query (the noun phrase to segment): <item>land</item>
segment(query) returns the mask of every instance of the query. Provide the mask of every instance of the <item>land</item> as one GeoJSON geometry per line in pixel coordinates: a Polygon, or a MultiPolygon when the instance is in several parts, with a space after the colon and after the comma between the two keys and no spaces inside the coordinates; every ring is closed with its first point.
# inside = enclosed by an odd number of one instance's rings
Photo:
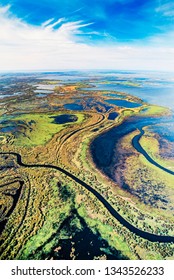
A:
{"type": "MultiPolygon", "coordinates": [[[[1,220],[0,259],[174,259],[174,242],[153,242],[134,233],[115,218],[96,195],[79,183],[83,182],[99,193],[122,217],[136,228],[149,233],[161,236],[174,236],[174,183],[173,175],[168,173],[149,162],[132,144],[132,140],[139,132],[138,127],[126,132],[116,141],[109,141],[98,154],[102,154],[103,166],[97,164],[92,152],[93,145],[113,129],[117,130],[125,123],[132,119],[153,119],[154,125],[158,125],[159,118],[170,118],[171,112],[167,108],[145,103],[140,98],[121,92],[116,92],[112,90],[96,90],[90,83],[98,80],[90,78],[72,83],[68,80],[55,80],[51,78],[43,78],[39,75],[3,75],[0,80],[1,90],[3,97],[0,101],[0,164],[1,220]],[[128,102],[127,108],[108,102],[112,100],[122,100],[128,102]],[[109,119],[110,113],[117,113],[115,118],[109,119]],[[21,155],[21,162],[17,156],[21,155]]],[[[158,131],[152,129],[147,125],[143,125],[144,134],[140,139],[140,144],[153,160],[167,169],[173,170],[173,142],[169,139],[164,139],[158,131]]],[[[125,80],[124,84],[139,87],[135,82],[125,80]]],[[[109,81],[103,80],[104,85],[109,81]]]]}

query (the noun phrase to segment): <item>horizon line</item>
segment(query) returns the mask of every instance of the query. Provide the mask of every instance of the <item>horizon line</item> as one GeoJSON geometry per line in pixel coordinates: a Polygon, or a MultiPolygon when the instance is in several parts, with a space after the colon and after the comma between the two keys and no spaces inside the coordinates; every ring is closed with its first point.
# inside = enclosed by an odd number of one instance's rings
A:
{"type": "Polygon", "coordinates": [[[97,71],[98,72],[103,71],[108,72],[112,71],[117,72],[149,72],[166,73],[174,73],[174,70],[168,70],[146,69],[123,69],[103,68],[90,69],[90,68],[83,69],[79,68],[71,68],[73,69],[66,68],[62,69],[63,68],[59,69],[30,69],[12,70],[1,70],[0,68],[0,74],[7,73],[42,73],[46,72],[50,73],[63,72],[84,72],[89,71],[93,72],[97,71]]]}

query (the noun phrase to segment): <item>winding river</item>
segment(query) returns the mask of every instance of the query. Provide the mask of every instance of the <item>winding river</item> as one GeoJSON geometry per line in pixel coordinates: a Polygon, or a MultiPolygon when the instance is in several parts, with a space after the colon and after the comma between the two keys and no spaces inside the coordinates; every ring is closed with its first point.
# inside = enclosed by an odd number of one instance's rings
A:
{"type": "MultiPolygon", "coordinates": [[[[12,155],[16,157],[17,161],[18,164],[23,167],[32,168],[52,168],[61,172],[85,188],[89,191],[102,203],[112,216],[116,219],[124,226],[132,232],[139,236],[152,242],[161,242],[165,243],[174,242],[174,237],[172,236],[162,236],[143,231],[135,227],[122,217],[109,203],[102,195],[90,186],[69,172],[62,168],[57,166],[45,164],[26,164],[22,162],[22,158],[20,154],[19,153],[11,152],[0,152],[1,155],[12,155]]],[[[134,141],[136,141],[135,142],[139,140],[137,137],[134,141]]]]}
{"type": "Polygon", "coordinates": [[[150,126],[155,124],[162,123],[165,125],[165,123],[173,122],[173,119],[168,117],[157,118],[134,116],[136,117],[131,117],[118,126],[114,127],[109,130],[104,132],[98,136],[92,141],[91,146],[91,153],[93,160],[96,165],[98,169],[102,170],[107,176],[113,180],[115,180],[113,170],[109,167],[113,166],[115,161],[118,161],[117,145],[123,137],[135,131],[139,130],[141,132],[135,136],[132,140],[132,144],[135,149],[140,153],[152,164],[166,172],[170,174],[174,175],[174,172],[162,166],[150,157],[140,144],[139,141],[142,135],[144,134],[143,127],[150,126]]]}
{"type": "Polygon", "coordinates": [[[132,140],[132,144],[135,149],[140,153],[143,154],[146,159],[152,164],[164,171],[172,175],[174,175],[174,171],[171,170],[166,168],[159,164],[151,158],[148,154],[143,148],[140,144],[139,139],[140,141],[140,138],[144,135],[144,131],[142,127],[139,134],[135,136],[134,137],[132,140]]]}

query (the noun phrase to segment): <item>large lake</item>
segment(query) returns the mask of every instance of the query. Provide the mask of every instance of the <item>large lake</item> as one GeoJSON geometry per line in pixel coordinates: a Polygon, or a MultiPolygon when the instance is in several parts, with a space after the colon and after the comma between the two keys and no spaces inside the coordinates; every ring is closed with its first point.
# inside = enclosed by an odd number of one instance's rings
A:
{"type": "Polygon", "coordinates": [[[140,98],[149,103],[168,107],[174,110],[174,73],[168,73],[148,72],[150,73],[142,72],[136,72],[138,73],[133,72],[109,73],[109,72],[97,77],[99,79],[96,81],[91,83],[92,88],[86,88],[86,90],[94,91],[96,90],[115,91],[122,92],[136,96],[140,98]],[[107,83],[103,83],[104,80],[107,83]]]}

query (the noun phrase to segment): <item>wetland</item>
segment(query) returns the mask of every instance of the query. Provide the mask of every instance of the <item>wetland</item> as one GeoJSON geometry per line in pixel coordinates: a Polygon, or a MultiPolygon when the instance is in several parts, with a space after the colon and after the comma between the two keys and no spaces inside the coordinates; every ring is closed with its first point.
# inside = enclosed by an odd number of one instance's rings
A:
{"type": "Polygon", "coordinates": [[[0,255],[1,259],[173,259],[174,223],[173,213],[174,209],[174,144],[173,93],[172,89],[174,84],[172,76],[166,73],[118,72],[75,72],[36,73],[32,75],[7,74],[5,78],[1,77],[0,92],[1,101],[0,108],[0,162],[1,220],[0,255]]]}

